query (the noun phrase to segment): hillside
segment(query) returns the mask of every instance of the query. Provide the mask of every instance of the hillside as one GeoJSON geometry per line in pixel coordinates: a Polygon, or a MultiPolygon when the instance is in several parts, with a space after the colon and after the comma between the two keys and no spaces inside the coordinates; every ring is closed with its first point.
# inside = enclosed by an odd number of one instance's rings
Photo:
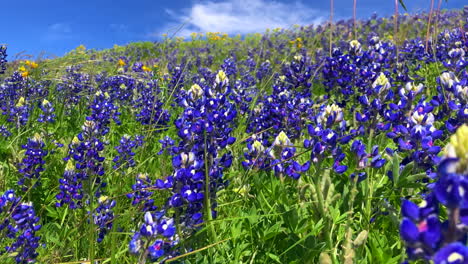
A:
{"type": "Polygon", "coordinates": [[[429,14],[400,14],[397,28],[393,17],[372,17],[367,20],[341,20],[328,24],[272,29],[262,34],[232,36],[222,33],[195,33],[188,39],[166,37],[160,41],[132,43],[103,50],[93,50],[80,46],[61,57],[31,60],[22,59],[5,62],[5,72],[0,75],[0,217],[0,263],[350,263],[398,263],[416,260],[437,263],[468,263],[466,208],[468,204],[468,12],[466,8],[435,13],[428,27],[429,14]]]}

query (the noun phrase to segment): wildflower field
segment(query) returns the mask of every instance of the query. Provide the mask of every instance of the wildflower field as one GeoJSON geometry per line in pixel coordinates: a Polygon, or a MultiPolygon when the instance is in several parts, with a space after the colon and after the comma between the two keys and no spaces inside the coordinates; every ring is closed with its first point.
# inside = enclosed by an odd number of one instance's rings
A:
{"type": "Polygon", "coordinates": [[[0,48],[0,263],[321,263],[468,263],[468,8],[431,13],[407,14],[385,18],[374,16],[366,20],[342,20],[315,26],[296,26],[243,36],[229,36],[223,33],[193,34],[190,40],[167,36],[163,41],[134,43],[100,51],[79,47],[60,58],[9,61],[7,46],[0,48]]]}

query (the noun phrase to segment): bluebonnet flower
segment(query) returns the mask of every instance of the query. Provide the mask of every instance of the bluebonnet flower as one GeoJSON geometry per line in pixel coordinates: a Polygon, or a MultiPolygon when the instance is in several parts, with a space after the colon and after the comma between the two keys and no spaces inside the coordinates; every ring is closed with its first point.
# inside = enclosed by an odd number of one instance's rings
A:
{"type": "Polygon", "coordinates": [[[222,70],[226,73],[226,76],[230,78],[235,79],[237,74],[237,68],[235,58],[231,57],[224,60],[224,62],[221,66],[222,70]]]}
{"type": "Polygon", "coordinates": [[[436,95],[431,102],[435,105],[441,107],[441,115],[449,116],[446,123],[446,127],[452,134],[457,127],[468,122],[468,112],[467,96],[468,89],[464,88],[467,86],[468,78],[467,74],[462,75],[463,79],[461,80],[452,72],[444,72],[437,80],[440,85],[437,88],[440,93],[437,97],[436,95]]]}
{"type": "Polygon", "coordinates": [[[468,197],[466,194],[468,190],[468,126],[463,124],[451,138],[446,154],[438,167],[438,178],[431,192],[427,195],[419,206],[409,201],[405,200],[402,205],[402,209],[403,219],[400,226],[400,232],[401,236],[407,245],[407,251],[409,259],[419,259],[432,260],[436,263],[465,263],[468,259],[468,249],[465,245],[468,223],[466,217],[466,208],[468,208],[468,197]],[[444,205],[447,210],[448,219],[442,223],[439,219],[439,204],[444,205]]]}
{"type": "Polygon", "coordinates": [[[132,67],[132,70],[135,72],[143,72],[143,65],[144,67],[143,63],[139,62],[135,62],[132,67]]]}
{"type": "Polygon", "coordinates": [[[104,157],[101,156],[101,153],[104,149],[104,143],[99,140],[100,136],[101,136],[97,122],[91,121],[86,121],[82,127],[82,132],[78,134],[77,138],[73,140],[74,146],[72,159],[76,162],[76,169],[80,170],[83,175],[83,179],[87,179],[91,176],[102,176],[104,173],[104,168],[102,162],[104,161],[104,157]]]}
{"type": "Polygon", "coordinates": [[[344,173],[348,169],[348,165],[343,165],[342,162],[346,156],[343,152],[341,145],[347,143],[355,136],[355,132],[351,131],[345,134],[345,130],[342,129],[343,125],[339,125],[337,130],[329,128],[322,129],[320,123],[317,127],[311,124],[308,127],[308,131],[311,138],[306,138],[304,141],[304,147],[311,150],[310,159],[314,164],[321,164],[331,155],[333,161],[332,166],[334,171],[340,174],[344,173]]]}
{"type": "Polygon", "coordinates": [[[21,147],[26,151],[25,156],[22,160],[22,162],[18,164],[18,170],[22,177],[18,181],[18,185],[22,187],[23,190],[26,190],[39,184],[40,184],[40,174],[44,169],[43,165],[45,164],[44,157],[49,153],[45,149],[45,145],[42,138],[39,134],[35,134],[33,138],[29,138],[27,143],[21,147]]]}
{"type": "Polygon", "coordinates": [[[249,79],[249,74],[244,75],[244,80],[237,80],[234,85],[232,92],[229,96],[229,99],[235,103],[239,110],[240,114],[245,114],[249,112],[249,108],[255,94],[256,94],[256,90],[254,86],[256,81],[249,81],[245,79],[249,79]]]}
{"type": "Polygon", "coordinates": [[[367,177],[367,173],[363,170],[370,167],[375,168],[380,168],[387,162],[379,153],[379,148],[377,144],[372,147],[371,153],[366,153],[366,145],[359,140],[355,140],[352,144],[350,149],[351,153],[355,154],[356,170],[358,170],[350,175],[351,179],[357,176],[359,182],[363,180],[367,177]]]}
{"type": "Polygon", "coordinates": [[[345,126],[346,126],[346,122],[344,121],[342,108],[341,108],[335,104],[331,104],[333,105],[328,105],[322,108],[321,112],[317,115],[317,123],[321,125],[321,127],[326,128],[332,127],[333,125],[338,124],[342,129],[344,125],[345,126]]]}
{"type": "Polygon", "coordinates": [[[169,82],[168,87],[169,91],[173,92],[173,93],[177,94],[181,88],[182,87],[184,87],[187,76],[190,66],[186,63],[182,62],[178,65],[177,66],[174,61],[170,63],[169,62],[167,68],[170,74],[169,75],[169,82]]]}
{"type": "Polygon", "coordinates": [[[434,125],[437,117],[433,114],[434,107],[431,104],[421,100],[420,102],[415,105],[413,109],[405,110],[410,117],[404,118],[401,111],[399,114],[401,116],[392,122],[392,127],[387,133],[387,137],[392,138],[397,145],[400,153],[409,153],[402,162],[403,166],[413,161],[420,169],[422,169],[426,172],[428,176],[432,176],[435,170],[434,165],[438,163],[439,157],[436,155],[440,152],[441,148],[435,144],[435,140],[440,139],[443,135],[443,131],[437,129],[434,125]]]}
{"type": "Polygon", "coordinates": [[[59,180],[60,186],[60,193],[56,195],[56,199],[60,201],[56,203],[56,207],[60,207],[66,204],[68,204],[72,210],[73,209],[79,208],[82,206],[83,190],[83,184],[81,176],[83,175],[76,171],[75,172],[75,167],[72,160],[68,160],[63,177],[59,180]]]}
{"type": "Polygon", "coordinates": [[[158,141],[161,143],[161,148],[159,152],[156,154],[160,155],[164,153],[166,151],[171,155],[173,155],[175,152],[175,147],[173,147],[175,142],[171,137],[167,136],[166,136],[162,139],[158,141]]]}
{"type": "Polygon", "coordinates": [[[176,245],[179,239],[175,228],[173,219],[165,217],[162,212],[146,212],[144,216],[144,221],[141,225],[140,229],[133,236],[129,244],[129,251],[133,254],[139,254],[145,260],[149,257],[150,260],[154,262],[159,261],[163,261],[171,257],[172,247],[176,245]]]}
{"type": "Polygon", "coordinates": [[[270,76],[272,72],[272,68],[271,63],[269,60],[264,61],[266,62],[262,62],[257,70],[256,75],[255,75],[259,81],[269,77],[270,76]]]}
{"type": "Polygon", "coordinates": [[[288,88],[289,86],[282,84],[281,78],[277,80],[278,84],[273,87],[274,90],[272,94],[264,97],[262,101],[258,102],[249,116],[248,122],[247,133],[256,133],[257,135],[264,145],[269,145],[276,135],[276,131],[284,131],[291,139],[295,139],[299,137],[301,131],[305,126],[306,117],[308,108],[312,105],[312,101],[302,94],[288,88]]]}
{"type": "Polygon", "coordinates": [[[307,89],[311,87],[312,83],[311,82],[312,73],[314,69],[312,65],[311,58],[303,54],[298,54],[294,56],[292,61],[283,65],[282,72],[284,79],[285,83],[289,85],[288,89],[293,87],[298,89],[303,88],[307,89]]]}
{"type": "Polygon", "coordinates": [[[121,139],[119,145],[114,148],[118,151],[118,155],[113,159],[114,165],[114,169],[121,168],[121,167],[126,168],[134,167],[136,165],[133,156],[134,158],[135,152],[134,154],[135,149],[143,145],[143,136],[136,135],[133,140],[132,137],[128,135],[124,135],[121,139]]]}
{"type": "Polygon", "coordinates": [[[26,101],[23,95],[26,93],[28,84],[27,80],[21,76],[21,74],[16,70],[11,76],[6,78],[0,85],[0,104],[2,110],[2,114],[8,116],[8,121],[12,122],[16,125],[15,115],[16,109],[14,109],[17,104],[24,105],[26,101]]]}
{"type": "Polygon", "coordinates": [[[112,229],[114,218],[114,213],[112,209],[116,205],[116,201],[108,198],[107,196],[100,196],[98,200],[98,206],[93,214],[94,224],[98,227],[99,231],[97,239],[97,242],[102,242],[104,238],[108,231],[112,229]]]}
{"type": "Polygon", "coordinates": [[[437,264],[443,264],[448,263],[446,264],[459,263],[466,263],[468,260],[468,247],[467,247],[462,243],[458,242],[454,242],[454,243],[449,244],[437,252],[434,257],[434,263],[437,264]]]}
{"type": "Polygon", "coordinates": [[[271,162],[274,171],[277,176],[281,178],[284,174],[290,177],[297,180],[303,172],[307,171],[310,165],[310,161],[308,161],[302,165],[293,159],[295,157],[296,149],[292,144],[292,143],[285,133],[281,131],[276,138],[271,148],[268,152],[273,160],[271,162]]]}
{"type": "Polygon", "coordinates": [[[0,256],[5,254],[15,259],[16,263],[21,264],[32,263],[39,254],[35,251],[39,246],[40,237],[35,234],[41,227],[38,216],[36,216],[34,209],[31,203],[23,203],[21,197],[15,195],[14,191],[8,190],[0,196],[0,219],[2,219],[0,223],[0,231],[3,235],[2,240],[2,250],[0,250],[0,256]]]}
{"type": "Polygon", "coordinates": [[[104,92],[108,92],[113,102],[119,102],[122,104],[131,103],[132,99],[133,99],[135,90],[137,89],[138,81],[134,78],[124,75],[120,75],[116,76],[110,76],[104,79],[100,85],[100,89],[104,92]]]}
{"type": "Polygon", "coordinates": [[[403,216],[403,219],[400,226],[400,233],[402,237],[407,244],[407,254],[410,259],[422,258],[425,259],[430,258],[430,256],[440,245],[443,238],[442,235],[442,224],[438,218],[438,207],[437,202],[432,195],[429,195],[419,206],[409,201],[404,201],[401,208],[403,216]]]}
{"type": "Polygon", "coordinates": [[[167,125],[170,120],[170,116],[169,112],[165,109],[163,109],[164,103],[160,99],[161,93],[158,84],[157,80],[152,80],[145,83],[139,83],[137,87],[139,94],[138,98],[134,101],[134,106],[137,110],[135,112],[136,120],[145,125],[150,125],[154,127],[156,131],[164,131],[167,125]]]}
{"type": "Polygon", "coordinates": [[[115,206],[116,202],[103,195],[103,190],[108,184],[101,179],[104,174],[104,167],[103,163],[105,158],[101,154],[104,149],[104,144],[101,140],[102,136],[102,128],[95,121],[86,121],[82,127],[82,132],[75,137],[69,146],[69,153],[67,158],[65,158],[68,162],[62,179],[59,180],[60,184],[60,192],[56,197],[58,201],[55,206],[69,205],[71,209],[83,208],[83,206],[88,205],[87,213],[93,217],[93,224],[97,225],[99,230],[97,241],[101,242],[106,234],[111,229],[114,216],[112,208],[115,206]],[[98,203],[96,209],[91,201],[94,197],[98,198],[98,203]],[[73,162],[75,165],[73,169],[73,162]]]}
{"type": "Polygon", "coordinates": [[[255,135],[251,138],[252,140],[247,143],[247,148],[244,153],[245,160],[241,162],[243,167],[250,170],[253,169],[266,169],[270,168],[270,165],[272,160],[272,156],[263,145],[260,141],[257,140],[255,135]]]}
{"type": "Polygon", "coordinates": [[[11,133],[5,125],[1,125],[0,128],[0,135],[1,135],[6,138],[12,135],[11,134],[11,133]]]}
{"type": "Polygon", "coordinates": [[[26,101],[24,97],[19,97],[17,104],[10,108],[10,109],[8,121],[13,123],[18,128],[24,126],[28,122],[30,114],[30,107],[26,101]]]}
{"type": "Polygon", "coordinates": [[[83,192],[82,188],[84,187],[89,189],[89,180],[94,184],[106,185],[101,180],[101,176],[104,175],[104,167],[103,162],[105,158],[101,154],[104,149],[104,144],[100,139],[101,136],[97,124],[93,121],[86,121],[82,127],[82,132],[76,137],[74,137],[69,147],[69,153],[65,160],[68,161],[73,160],[75,164],[75,169],[72,169],[73,162],[69,162],[62,179],[60,179],[60,192],[57,196],[57,199],[61,201],[55,205],[60,206],[66,204],[70,204],[71,208],[76,208],[81,207],[84,194],[88,195],[88,198],[93,195],[97,195],[99,198],[99,192],[94,193],[95,190],[87,190],[87,192],[83,192]]]}
{"type": "Polygon", "coordinates": [[[235,142],[235,138],[231,136],[233,121],[237,113],[235,106],[228,101],[228,97],[231,90],[228,78],[224,71],[219,71],[210,83],[204,82],[193,84],[188,91],[182,91],[176,101],[184,108],[182,115],[174,122],[181,140],[172,158],[173,174],[164,180],[157,180],[155,186],[160,189],[167,189],[171,191],[171,196],[157,217],[146,212],[145,223],[140,231],[135,234],[129,246],[131,251],[140,254],[149,254],[153,261],[166,258],[172,254],[170,249],[178,239],[171,239],[175,232],[175,227],[172,219],[177,219],[178,224],[185,227],[179,233],[187,237],[197,230],[204,219],[216,218],[216,192],[228,184],[223,178],[223,171],[232,165],[232,156],[229,152],[221,155],[220,151],[235,142]],[[140,243],[141,239],[151,239],[151,246],[142,249],[137,245],[149,245],[140,243]],[[150,237],[158,233],[159,237],[150,237]]]}
{"type": "Polygon", "coordinates": [[[6,46],[2,46],[4,45],[0,46],[0,74],[3,74],[5,72],[6,68],[6,64],[7,60],[6,59],[7,55],[6,50],[7,50],[6,46]]]}
{"type": "Polygon", "coordinates": [[[361,53],[361,43],[357,40],[353,40],[349,42],[349,50],[350,54],[355,55],[360,55],[361,53]]]}
{"type": "Polygon", "coordinates": [[[54,112],[55,110],[51,103],[47,100],[45,99],[40,103],[39,107],[42,111],[43,112],[39,115],[38,122],[52,123],[55,122],[55,114],[54,112]]]}
{"type": "Polygon", "coordinates": [[[79,102],[84,95],[92,95],[94,90],[91,81],[91,76],[88,74],[79,72],[83,66],[80,65],[74,65],[66,68],[66,74],[62,78],[61,82],[57,86],[57,91],[61,98],[65,98],[64,104],[69,110],[79,102]]]}
{"type": "Polygon", "coordinates": [[[120,125],[118,106],[114,105],[111,99],[109,94],[107,92],[103,93],[102,91],[97,91],[95,95],[94,101],[91,103],[90,107],[92,111],[91,115],[86,118],[86,120],[95,122],[98,130],[99,134],[103,136],[109,132],[110,121],[114,120],[117,125],[120,125]]]}
{"type": "Polygon", "coordinates": [[[244,154],[245,159],[242,163],[245,169],[258,169],[268,171],[273,170],[276,176],[281,178],[285,175],[297,180],[301,174],[309,169],[310,163],[309,161],[301,165],[300,163],[295,160],[296,149],[286,134],[282,130],[275,139],[275,140],[271,146],[267,148],[264,147],[261,142],[257,140],[253,136],[253,143],[247,143],[247,148],[244,154]]]}
{"type": "Polygon", "coordinates": [[[146,212],[150,211],[154,211],[158,208],[154,205],[154,201],[151,197],[153,194],[152,189],[156,189],[153,184],[153,183],[147,174],[140,173],[136,177],[136,182],[132,186],[132,192],[126,194],[127,198],[132,199],[132,205],[135,206],[139,205],[143,202],[143,207],[141,211],[146,212]]]}
{"type": "Polygon", "coordinates": [[[458,72],[464,69],[468,66],[468,62],[465,57],[465,51],[463,46],[462,48],[462,41],[458,40],[460,41],[455,41],[455,47],[454,47],[448,51],[447,55],[447,60],[443,61],[444,66],[447,68],[455,71],[458,72]]]}
{"type": "Polygon", "coordinates": [[[410,81],[405,84],[404,88],[401,88],[399,92],[399,95],[404,99],[408,101],[406,104],[408,105],[412,105],[412,103],[411,102],[415,100],[416,96],[421,93],[424,88],[424,85],[421,83],[417,84],[414,82],[410,81]]]}

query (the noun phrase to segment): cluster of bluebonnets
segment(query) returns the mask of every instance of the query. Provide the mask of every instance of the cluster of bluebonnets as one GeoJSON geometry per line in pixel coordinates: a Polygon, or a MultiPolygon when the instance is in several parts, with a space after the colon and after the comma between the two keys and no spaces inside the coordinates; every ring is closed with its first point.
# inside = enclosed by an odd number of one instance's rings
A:
{"type": "Polygon", "coordinates": [[[1,47],[0,45],[0,74],[3,74],[5,72],[6,68],[6,64],[7,60],[6,61],[7,53],[6,54],[7,49],[6,46],[2,45],[1,47]]]}
{"type": "MultiPolygon", "coordinates": [[[[17,183],[16,191],[6,190],[0,198],[0,234],[7,238],[1,242],[0,254],[21,263],[34,262],[40,242],[38,209],[41,198],[43,182],[55,191],[52,206],[81,212],[83,222],[91,227],[90,238],[101,244],[113,229],[131,233],[127,250],[138,257],[138,263],[163,262],[194,250],[188,241],[204,226],[212,236],[215,232],[210,224],[218,215],[218,192],[230,186],[225,173],[238,170],[272,173],[282,182],[299,182],[302,178],[313,177],[308,171],[330,169],[342,184],[361,184],[380,171],[397,189],[415,185],[424,186],[402,201],[400,235],[405,244],[408,261],[419,259],[436,263],[467,263],[468,156],[468,10],[438,13],[438,27],[444,29],[434,33],[427,46],[421,35],[427,15],[401,16],[399,24],[415,37],[396,43],[388,37],[393,28],[392,20],[374,17],[361,23],[357,38],[347,38],[352,32],[352,21],[338,21],[335,26],[332,50],[327,50],[329,41],[326,25],[305,27],[294,30],[277,30],[259,37],[258,42],[245,47],[237,44],[227,51],[215,40],[208,39],[201,45],[177,49],[181,42],[165,41],[165,49],[155,55],[149,50],[129,48],[122,52],[112,51],[102,54],[103,62],[112,64],[111,70],[89,73],[83,65],[69,65],[58,78],[50,78],[50,71],[29,62],[3,77],[0,83],[1,130],[2,144],[24,140],[21,153],[8,184],[17,183]],[[160,155],[170,162],[157,165],[166,168],[164,176],[147,173],[142,155],[160,155]],[[119,216],[113,212],[118,207],[135,207],[132,227],[115,226],[114,222],[119,216]],[[59,160],[61,177],[44,180],[52,159],[59,160]],[[63,139],[58,132],[64,125],[74,134],[63,139]],[[139,124],[140,131],[129,130],[127,123],[134,122],[139,124]],[[110,193],[110,184],[119,186],[120,193],[110,193]],[[243,152],[233,152],[235,145],[242,145],[243,152]],[[215,53],[222,51],[223,56],[220,60],[215,53]]],[[[0,74],[6,69],[6,47],[0,48],[0,74]]],[[[97,53],[89,52],[90,59],[95,59],[97,53]]],[[[156,43],[154,50],[163,49],[156,43]]]]}

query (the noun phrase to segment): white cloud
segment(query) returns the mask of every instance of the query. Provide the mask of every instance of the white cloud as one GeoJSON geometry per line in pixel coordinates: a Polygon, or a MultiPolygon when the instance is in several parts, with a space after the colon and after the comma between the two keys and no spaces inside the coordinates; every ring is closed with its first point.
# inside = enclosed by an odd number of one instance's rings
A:
{"type": "Polygon", "coordinates": [[[231,34],[242,34],[258,32],[262,33],[268,28],[289,28],[296,24],[303,25],[318,24],[325,20],[320,10],[310,8],[301,2],[297,2],[284,3],[275,1],[259,0],[225,0],[222,2],[216,2],[210,1],[193,4],[191,8],[187,9],[183,9],[181,13],[170,10],[165,10],[175,21],[168,24],[161,30],[157,30],[148,36],[153,37],[157,37],[164,33],[172,34],[176,32],[178,36],[187,36],[194,32],[221,32],[231,34]]]}
{"type": "Polygon", "coordinates": [[[71,26],[67,23],[56,23],[49,26],[44,36],[44,39],[47,40],[51,41],[58,40],[68,39],[72,37],[72,31],[71,26]]]}

